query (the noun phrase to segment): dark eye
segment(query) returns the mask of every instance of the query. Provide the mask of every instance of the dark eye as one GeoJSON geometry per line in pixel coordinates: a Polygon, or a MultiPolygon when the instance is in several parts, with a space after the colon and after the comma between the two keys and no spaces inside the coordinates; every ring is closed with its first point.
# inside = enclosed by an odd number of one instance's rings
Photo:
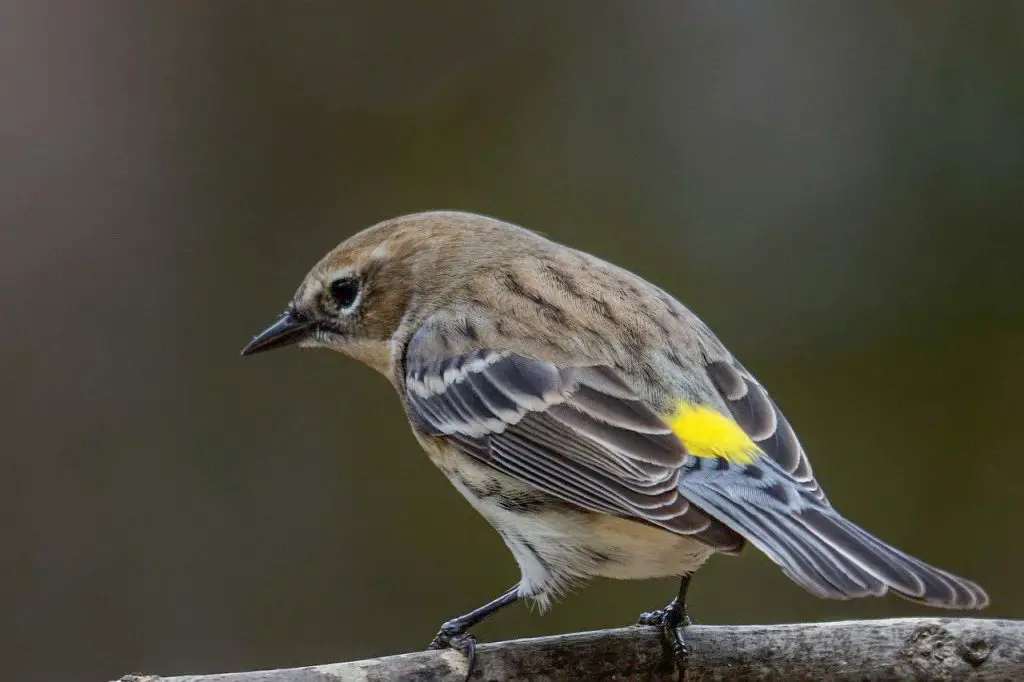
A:
{"type": "Polygon", "coordinates": [[[332,299],[339,309],[344,310],[352,306],[359,294],[359,282],[355,278],[349,277],[344,277],[338,279],[331,283],[330,288],[330,294],[332,299]]]}

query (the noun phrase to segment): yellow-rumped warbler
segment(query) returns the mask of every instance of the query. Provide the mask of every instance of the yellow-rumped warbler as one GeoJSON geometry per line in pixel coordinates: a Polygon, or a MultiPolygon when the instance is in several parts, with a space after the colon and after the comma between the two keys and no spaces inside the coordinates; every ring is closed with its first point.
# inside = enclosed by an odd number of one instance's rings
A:
{"type": "Polygon", "coordinates": [[[690,576],[714,552],[736,553],[749,541],[779,565],[788,577],[817,596],[844,599],[892,592],[925,605],[949,608],[983,608],[989,600],[980,586],[928,565],[884,543],[840,515],[825,498],[796,435],[766,391],[694,314],[664,291],[623,269],[515,226],[482,216],[456,212],[431,212],[387,220],[352,237],[325,256],[306,277],[280,319],[245,346],[244,355],[292,344],[338,350],[382,372],[396,388],[418,441],[451,482],[497,530],[521,567],[521,581],[489,604],[445,623],[431,646],[458,646],[472,658],[473,641],[466,629],[521,597],[531,597],[543,608],[569,585],[592,576],[627,579],[683,576],[678,595],[665,609],[642,615],[642,621],[663,626],[667,643],[681,659],[686,653],[676,626],[687,623],[684,597],[690,576]]]}

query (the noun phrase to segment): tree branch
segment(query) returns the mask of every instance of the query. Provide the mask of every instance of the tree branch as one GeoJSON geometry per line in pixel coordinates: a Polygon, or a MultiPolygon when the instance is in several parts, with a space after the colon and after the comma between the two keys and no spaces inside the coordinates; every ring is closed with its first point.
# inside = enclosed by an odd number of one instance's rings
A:
{"type": "MultiPolygon", "coordinates": [[[[777,625],[731,626],[691,626],[684,631],[691,653],[684,680],[785,680],[791,682],[806,680],[920,680],[924,681],[997,680],[1024,680],[1024,621],[988,619],[914,618],[904,619],[777,625]]],[[[676,680],[674,663],[666,656],[657,627],[631,627],[479,645],[474,680],[676,680]]],[[[290,669],[175,677],[128,675],[121,682],[365,682],[410,679],[426,682],[462,682],[467,663],[460,653],[451,650],[417,652],[358,661],[290,669]]]]}

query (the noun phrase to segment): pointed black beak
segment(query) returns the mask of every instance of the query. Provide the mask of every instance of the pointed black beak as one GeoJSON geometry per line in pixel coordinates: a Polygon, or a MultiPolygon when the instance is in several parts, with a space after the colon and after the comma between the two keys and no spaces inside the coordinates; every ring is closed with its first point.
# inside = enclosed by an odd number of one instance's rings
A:
{"type": "Polygon", "coordinates": [[[287,311],[273,324],[254,337],[241,351],[241,355],[245,356],[294,344],[305,338],[312,326],[311,322],[300,318],[293,311],[287,311]]]}

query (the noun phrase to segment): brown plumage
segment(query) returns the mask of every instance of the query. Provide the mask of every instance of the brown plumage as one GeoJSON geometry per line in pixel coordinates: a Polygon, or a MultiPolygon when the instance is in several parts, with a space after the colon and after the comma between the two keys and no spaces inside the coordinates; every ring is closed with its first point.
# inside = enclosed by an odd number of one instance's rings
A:
{"type": "MultiPolygon", "coordinates": [[[[522,568],[521,582],[492,603],[446,624],[435,643],[467,642],[463,631],[492,611],[520,597],[534,598],[542,607],[573,582],[593,576],[641,578],[691,574],[714,552],[736,552],[748,541],[766,553],[792,579],[819,597],[845,598],[893,592],[931,606],[978,609],[988,603],[981,588],[892,548],[840,516],[828,503],[793,430],[765,390],[695,315],[664,291],[628,271],[515,226],[473,214],[434,211],[385,221],[352,237],[325,256],[307,275],[280,321],[251,342],[245,354],[291,343],[335,349],[379,370],[397,390],[419,443],[454,485],[498,531],[522,568]]],[[[681,599],[646,619],[672,627],[684,617],[681,599]]],[[[677,653],[684,651],[674,628],[666,631],[677,653]]]]}

